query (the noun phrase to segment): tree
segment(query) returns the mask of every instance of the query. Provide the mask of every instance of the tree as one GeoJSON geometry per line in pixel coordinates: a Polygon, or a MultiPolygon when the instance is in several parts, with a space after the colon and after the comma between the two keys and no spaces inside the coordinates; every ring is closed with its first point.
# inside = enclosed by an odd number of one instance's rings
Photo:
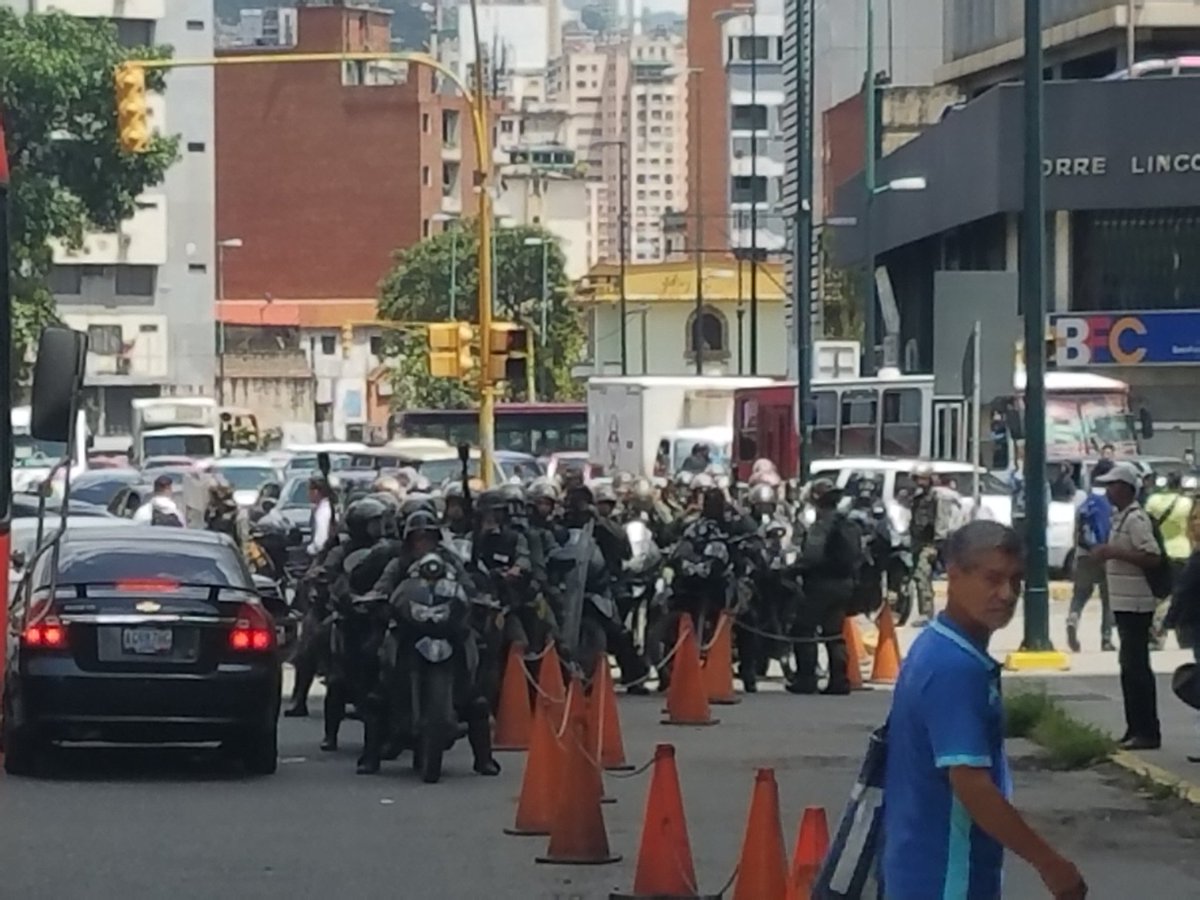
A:
{"type": "MultiPolygon", "coordinates": [[[[495,228],[495,319],[525,323],[533,343],[539,400],[564,400],[579,397],[579,385],[571,379],[570,366],[579,358],[584,339],[576,312],[568,306],[564,256],[554,236],[540,227],[495,228]],[[543,341],[543,248],[546,274],[545,333],[543,341]]],[[[456,320],[478,322],[477,285],[478,230],[476,221],[464,221],[396,254],[394,267],[381,282],[379,317],[402,322],[449,321],[452,267],[456,320]]],[[[473,389],[428,376],[426,345],[413,334],[397,348],[396,405],[463,407],[475,402],[473,389]]],[[[509,398],[524,397],[525,385],[509,385],[509,398]]]]}
{"type": "MultiPolygon", "coordinates": [[[[178,156],[178,139],[156,135],[147,154],[127,155],[118,148],[113,70],[120,61],[136,58],[160,58],[169,55],[168,48],[122,48],[114,24],[57,13],[19,15],[4,7],[0,12],[0,102],[10,164],[10,241],[16,358],[21,360],[43,325],[54,319],[54,303],[46,282],[53,262],[52,240],[78,249],[89,230],[110,231],[135,212],[137,195],[160,180],[178,156]]],[[[161,91],[165,83],[161,72],[147,72],[147,89],[161,91]]]]}
{"type": "Polygon", "coordinates": [[[863,276],[858,267],[841,267],[833,264],[832,237],[830,230],[825,229],[820,236],[820,264],[823,270],[822,277],[824,328],[824,336],[829,339],[852,340],[861,341],[863,333],[863,320],[861,300],[863,276]]]}

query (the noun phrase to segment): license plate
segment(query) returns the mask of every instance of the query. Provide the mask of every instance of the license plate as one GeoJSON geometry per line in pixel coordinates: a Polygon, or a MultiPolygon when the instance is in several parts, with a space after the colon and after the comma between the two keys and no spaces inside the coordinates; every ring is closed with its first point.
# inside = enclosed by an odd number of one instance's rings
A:
{"type": "Polygon", "coordinates": [[[122,649],[124,653],[139,655],[156,655],[169,654],[173,647],[173,631],[169,628],[124,628],[122,634],[122,649]]]}

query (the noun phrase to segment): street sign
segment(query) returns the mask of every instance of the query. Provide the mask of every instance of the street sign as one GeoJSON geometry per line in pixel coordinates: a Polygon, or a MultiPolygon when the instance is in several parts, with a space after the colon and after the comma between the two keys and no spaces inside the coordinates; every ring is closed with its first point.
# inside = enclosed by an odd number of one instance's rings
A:
{"type": "Polygon", "coordinates": [[[1052,314],[1050,320],[1055,342],[1055,363],[1058,368],[1109,366],[1200,364],[1200,309],[1150,311],[1052,314]]]}

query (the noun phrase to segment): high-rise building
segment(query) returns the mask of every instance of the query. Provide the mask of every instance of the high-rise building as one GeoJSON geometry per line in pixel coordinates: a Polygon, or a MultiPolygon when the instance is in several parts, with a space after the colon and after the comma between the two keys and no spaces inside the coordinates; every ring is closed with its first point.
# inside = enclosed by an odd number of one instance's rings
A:
{"type": "Polygon", "coordinates": [[[601,113],[602,142],[601,173],[604,186],[600,243],[601,259],[614,260],[620,256],[621,215],[625,214],[627,260],[651,262],[665,258],[664,216],[687,206],[687,134],[686,59],[682,41],[668,34],[632,35],[605,47],[608,59],[602,84],[601,113]]]}
{"type": "MultiPolygon", "coordinates": [[[[149,187],[139,199],[137,212],[113,233],[89,234],[79,250],[55,246],[50,286],[63,321],[89,335],[85,401],[100,434],[129,433],[131,399],[167,393],[213,393],[215,356],[214,299],[215,288],[213,70],[189,67],[168,73],[166,94],[150,97],[151,122],[159,131],[180,136],[180,159],[168,170],[162,184],[149,187]]],[[[177,57],[205,58],[213,53],[213,6],[211,0],[61,0],[46,4],[10,1],[8,5],[35,12],[43,5],[65,13],[113,21],[120,41],[127,46],[171,45],[177,57]]]]}

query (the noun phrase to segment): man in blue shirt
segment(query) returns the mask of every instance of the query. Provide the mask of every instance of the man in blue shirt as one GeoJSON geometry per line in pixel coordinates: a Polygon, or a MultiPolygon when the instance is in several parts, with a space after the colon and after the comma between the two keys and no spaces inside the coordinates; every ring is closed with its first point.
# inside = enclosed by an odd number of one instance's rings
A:
{"type": "Polygon", "coordinates": [[[889,720],[884,815],[883,883],[886,900],[1000,900],[1003,852],[1006,847],[1036,868],[1053,897],[1063,900],[1083,899],[1088,891],[1078,870],[1035,833],[1010,803],[1011,783],[1004,747],[1004,723],[999,666],[987,653],[988,638],[1011,620],[1020,591],[1023,572],[1020,541],[1013,530],[993,521],[977,520],[957,529],[946,543],[948,598],[946,609],[914,643],[901,669],[889,720]]]}

